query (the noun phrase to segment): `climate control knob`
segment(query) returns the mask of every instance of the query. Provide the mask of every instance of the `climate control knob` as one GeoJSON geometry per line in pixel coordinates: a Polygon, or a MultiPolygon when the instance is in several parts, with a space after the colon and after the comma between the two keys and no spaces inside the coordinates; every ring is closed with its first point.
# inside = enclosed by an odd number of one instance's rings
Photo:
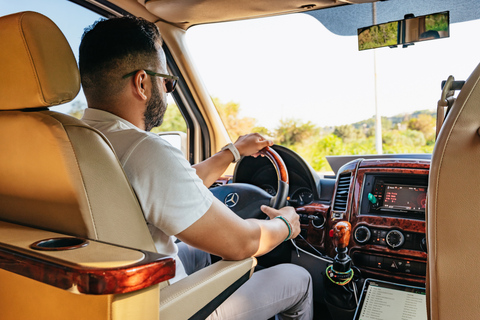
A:
{"type": "Polygon", "coordinates": [[[356,228],[354,232],[354,237],[355,241],[361,244],[365,243],[369,241],[371,236],[371,233],[368,227],[364,226],[360,226],[356,228]]]}
{"type": "Polygon", "coordinates": [[[388,232],[386,236],[386,242],[390,247],[395,248],[402,246],[404,244],[405,240],[403,233],[397,230],[393,230],[389,232],[388,232]]]}

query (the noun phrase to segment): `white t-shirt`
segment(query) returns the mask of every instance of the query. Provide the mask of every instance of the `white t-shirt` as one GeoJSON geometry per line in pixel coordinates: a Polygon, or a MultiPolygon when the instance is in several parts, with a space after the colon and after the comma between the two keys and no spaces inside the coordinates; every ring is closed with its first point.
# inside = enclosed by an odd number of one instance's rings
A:
{"type": "Polygon", "coordinates": [[[111,143],[136,194],[143,211],[157,250],[159,253],[175,257],[177,261],[176,277],[169,281],[174,282],[186,276],[182,263],[177,257],[178,249],[175,243],[175,235],[183,231],[199,219],[211,206],[213,199],[213,195],[204,185],[182,153],[156,134],[143,131],[124,119],[105,111],[87,108],[82,119],[84,122],[102,132],[111,143]]]}

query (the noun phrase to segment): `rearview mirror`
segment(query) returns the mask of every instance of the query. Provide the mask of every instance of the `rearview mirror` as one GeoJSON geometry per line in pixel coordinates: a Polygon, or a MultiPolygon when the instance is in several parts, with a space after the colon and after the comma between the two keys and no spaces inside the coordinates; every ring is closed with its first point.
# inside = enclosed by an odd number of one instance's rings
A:
{"type": "Polygon", "coordinates": [[[400,45],[407,46],[419,41],[430,40],[449,37],[449,11],[416,17],[407,14],[404,19],[371,26],[357,29],[359,51],[364,50],[388,46],[393,47],[400,45]]]}

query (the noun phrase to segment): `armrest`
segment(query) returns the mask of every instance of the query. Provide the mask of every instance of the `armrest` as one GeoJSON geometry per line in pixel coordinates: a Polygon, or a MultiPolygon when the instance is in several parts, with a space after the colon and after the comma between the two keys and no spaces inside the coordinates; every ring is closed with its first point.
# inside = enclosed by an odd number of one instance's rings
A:
{"type": "Polygon", "coordinates": [[[162,320],[166,320],[173,319],[177,320],[184,319],[204,319],[209,315],[226,299],[245,282],[249,279],[256,264],[256,259],[252,257],[241,261],[220,261],[209,266],[173,284],[163,288],[160,292],[160,315],[162,320]]]}
{"type": "Polygon", "coordinates": [[[119,294],[137,291],[170,279],[175,275],[175,260],[155,253],[113,245],[97,241],[83,239],[9,223],[0,221],[0,268],[7,271],[74,293],[101,295],[110,294],[119,294]]]}

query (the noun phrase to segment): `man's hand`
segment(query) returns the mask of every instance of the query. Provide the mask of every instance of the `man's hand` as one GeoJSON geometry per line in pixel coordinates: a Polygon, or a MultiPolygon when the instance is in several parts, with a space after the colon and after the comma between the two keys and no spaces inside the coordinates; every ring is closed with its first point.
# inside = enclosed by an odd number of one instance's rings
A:
{"type": "Polygon", "coordinates": [[[298,215],[293,207],[284,207],[278,210],[268,206],[262,205],[261,209],[270,219],[274,219],[277,216],[282,216],[287,219],[290,224],[292,228],[292,234],[290,238],[292,239],[297,237],[301,230],[300,225],[299,215],[298,215]]]}
{"type": "Polygon", "coordinates": [[[239,260],[254,256],[260,256],[269,252],[285,240],[288,234],[288,228],[282,219],[275,219],[276,216],[281,216],[290,223],[292,231],[289,238],[295,238],[300,232],[300,224],[299,217],[294,208],[290,207],[285,207],[279,210],[266,206],[261,207],[262,211],[269,216],[272,220],[256,219],[243,219],[238,216],[216,198],[213,198],[212,204],[208,211],[200,218],[186,229],[176,235],[177,238],[190,245],[202,250],[216,255],[228,260],[239,260]]]}
{"type": "MultiPolygon", "coordinates": [[[[197,174],[202,180],[205,186],[209,187],[223,174],[230,164],[235,158],[233,154],[230,150],[224,150],[207,159],[200,163],[192,166],[196,169],[197,174]]],[[[237,149],[241,156],[258,156],[263,148],[273,145],[273,142],[264,138],[258,133],[254,133],[245,135],[238,138],[234,145],[237,149]]]]}
{"type": "Polygon", "coordinates": [[[234,144],[238,150],[241,156],[253,156],[255,157],[259,155],[259,151],[268,146],[273,146],[273,141],[266,139],[257,133],[252,133],[246,135],[240,136],[234,144]]]}

